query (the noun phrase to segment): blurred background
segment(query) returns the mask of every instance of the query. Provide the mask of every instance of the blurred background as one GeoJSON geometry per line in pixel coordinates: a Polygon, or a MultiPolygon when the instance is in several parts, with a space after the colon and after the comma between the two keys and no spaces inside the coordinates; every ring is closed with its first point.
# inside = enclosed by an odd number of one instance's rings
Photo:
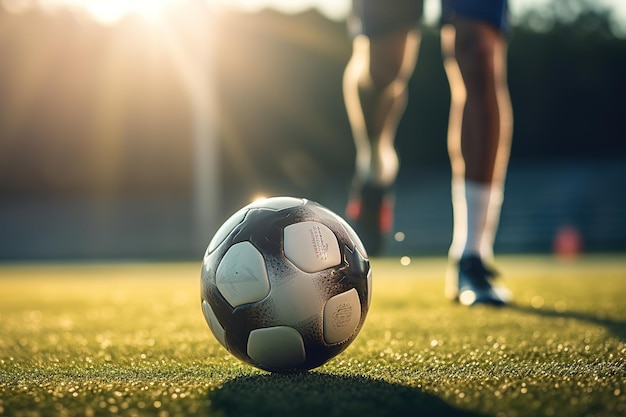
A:
{"type": "MultiPolygon", "coordinates": [[[[200,259],[216,228],[233,212],[257,196],[292,195],[314,199],[342,215],[353,168],[354,151],[342,98],[341,77],[351,49],[345,26],[347,1],[248,0],[232,1],[0,0],[0,261],[120,259],[200,259]]],[[[620,0],[512,0],[514,23],[509,50],[509,81],[515,116],[514,144],[496,250],[500,253],[540,253],[617,252],[626,250],[626,136],[623,128],[626,115],[626,4],[620,0]]],[[[446,148],[449,91],[441,60],[437,22],[438,0],[426,0],[427,13],[417,70],[410,84],[410,102],[396,139],[402,160],[396,206],[396,238],[389,243],[390,255],[445,255],[451,236],[450,176],[446,148]]]]}

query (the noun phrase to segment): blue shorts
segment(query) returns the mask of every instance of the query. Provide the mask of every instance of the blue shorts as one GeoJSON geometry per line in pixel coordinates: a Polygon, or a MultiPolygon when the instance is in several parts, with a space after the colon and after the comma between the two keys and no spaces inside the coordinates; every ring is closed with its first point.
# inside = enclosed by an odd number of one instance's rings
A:
{"type": "MultiPolygon", "coordinates": [[[[399,28],[410,28],[416,26],[422,18],[423,12],[423,0],[352,0],[352,13],[348,21],[349,29],[353,35],[364,34],[370,36],[382,35],[399,28]]],[[[441,0],[441,24],[452,22],[455,17],[464,17],[483,21],[497,28],[507,35],[510,29],[508,0],[441,0]]]]}

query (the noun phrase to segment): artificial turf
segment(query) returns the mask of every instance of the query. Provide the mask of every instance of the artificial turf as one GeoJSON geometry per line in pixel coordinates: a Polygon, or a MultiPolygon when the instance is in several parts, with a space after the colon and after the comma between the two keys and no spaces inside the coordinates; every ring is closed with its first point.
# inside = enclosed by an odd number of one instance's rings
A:
{"type": "Polygon", "coordinates": [[[161,263],[0,265],[0,416],[48,416],[153,415],[161,417],[198,415],[211,416],[417,416],[448,415],[475,416],[626,416],[626,263],[621,255],[587,257],[566,263],[549,257],[501,257],[498,264],[515,296],[515,304],[505,308],[457,306],[443,298],[444,258],[416,258],[406,267],[396,259],[373,259],[374,291],[371,308],[361,333],[346,351],[314,371],[286,375],[270,374],[241,363],[225,351],[212,336],[201,313],[199,295],[200,263],[161,263]]]}

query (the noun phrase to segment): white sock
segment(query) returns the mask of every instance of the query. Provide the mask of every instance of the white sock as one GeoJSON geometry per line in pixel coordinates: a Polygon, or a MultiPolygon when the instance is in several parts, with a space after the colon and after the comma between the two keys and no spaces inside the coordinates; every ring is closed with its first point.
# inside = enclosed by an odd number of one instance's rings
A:
{"type": "Polygon", "coordinates": [[[483,260],[492,261],[494,257],[494,246],[496,234],[498,229],[504,194],[502,186],[498,187],[499,186],[492,185],[487,213],[483,230],[479,254],[483,260]]]}
{"type": "Polygon", "coordinates": [[[386,145],[380,144],[375,150],[372,155],[371,168],[371,172],[375,177],[375,182],[382,185],[389,185],[395,182],[399,168],[399,160],[398,155],[393,145],[389,144],[386,145]]]}
{"type": "Polygon", "coordinates": [[[451,191],[453,214],[453,229],[452,242],[450,247],[448,257],[454,260],[458,260],[461,257],[467,236],[467,207],[465,197],[465,180],[453,179],[452,184],[451,191]]]}
{"type": "Polygon", "coordinates": [[[452,199],[454,219],[453,238],[449,253],[450,258],[459,260],[462,256],[471,254],[489,258],[493,257],[493,243],[502,200],[502,191],[493,193],[495,202],[500,204],[495,204],[493,210],[490,206],[493,188],[491,185],[487,185],[464,179],[455,179],[452,183],[452,199]]]}
{"type": "Polygon", "coordinates": [[[391,185],[395,182],[399,168],[399,160],[398,155],[394,147],[388,142],[383,143],[379,142],[378,146],[364,147],[357,151],[356,167],[359,178],[365,179],[368,183],[385,186],[391,185]]]}

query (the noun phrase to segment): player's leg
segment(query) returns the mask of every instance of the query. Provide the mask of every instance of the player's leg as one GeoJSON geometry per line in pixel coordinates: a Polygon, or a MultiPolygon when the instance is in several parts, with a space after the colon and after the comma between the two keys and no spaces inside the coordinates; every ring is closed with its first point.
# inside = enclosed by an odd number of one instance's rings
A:
{"type": "Polygon", "coordinates": [[[392,187],[398,171],[399,163],[394,143],[397,126],[406,106],[408,81],[414,69],[419,43],[419,33],[416,26],[422,12],[422,0],[354,0],[350,24],[354,35],[352,56],[346,68],[343,81],[345,102],[356,150],[355,173],[346,215],[352,220],[370,255],[377,255],[381,252],[384,235],[392,228],[393,202],[392,187]]]}
{"type": "Polygon", "coordinates": [[[447,277],[446,294],[466,304],[482,303],[501,304],[509,301],[510,295],[502,286],[495,286],[491,280],[495,274],[484,265],[493,258],[493,245],[498,225],[503,195],[504,180],[508,163],[512,128],[512,115],[506,79],[506,54],[507,40],[505,32],[507,7],[506,0],[443,0],[443,17],[447,22],[442,31],[442,43],[445,59],[445,66],[452,93],[448,145],[453,174],[452,193],[454,217],[453,241],[450,250],[451,267],[447,277]]]}

